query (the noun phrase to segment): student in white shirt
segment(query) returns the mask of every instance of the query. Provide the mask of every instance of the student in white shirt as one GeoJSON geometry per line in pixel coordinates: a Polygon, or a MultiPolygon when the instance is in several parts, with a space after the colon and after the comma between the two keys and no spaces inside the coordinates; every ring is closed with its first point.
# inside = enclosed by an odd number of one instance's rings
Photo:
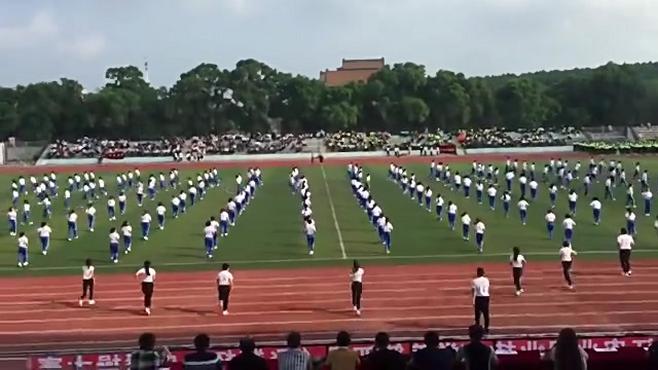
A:
{"type": "Polygon", "coordinates": [[[317,230],[315,224],[315,223],[311,217],[307,217],[305,220],[304,228],[307,241],[308,254],[312,256],[314,254],[315,238],[317,230]]]}
{"type": "Polygon", "coordinates": [[[635,243],[633,236],[629,234],[626,228],[622,228],[620,231],[620,234],[617,238],[617,243],[619,248],[619,252],[620,262],[622,269],[622,275],[629,277],[631,276],[632,272],[630,263],[631,251],[635,243]]]}
{"type": "Polygon", "coordinates": [[[87,301],[89,305],[95,305],[94,294],[95,268],[91,259],[88,258],[85,260],[85,264],[82,268],[83,275],[82,278],[82,294],[79,299],[79,306],[83,307],[84,301],[88,297],[87,301]]]}
{"type": "Polygon", "coordinates": [[[156,212],[158,223],[159,229],[163,231],[165,224],[165,220],[166,208],[163,204],[162,202],[159,202],[156,208],[156,212]]]}
{"type": "Polygon", "coordinates": [[[593,216],[595,225],[600,225],[601,219],[601,212],[602,204],[598,198],[594,197],[591,202],[590,205],[592,208],[593,216]]]}
{"type": "Polygon", "coordinates": [[[486,227],[483,221],[477,218],[476,217],[475,224],[475,234],[476,246],[478,250],[478,253],[483,253],[484,236],[486,228],[486,227]]]}
{"type": "Polygon", "coordinates": [[[29,263],[28,258],[28,253],[29,241],[27,237],[24,232],[20,232],[17,240],[18,250],[18,267],[27,267],[29,263]]]}
{"type": "Polygon", "coordinates": [[[357,260],[353,260],[353,266],[352,271],[350,274],[352,299],[353,309],[357,316],[361,315],[361,301],[363,289],[362,281],[363,282],[364,269],[362,268],[357,260]]]}
{"type": "Polygon", "coordinates": [[[489,289],[490,285],[489,279],[485,275],[484,269],[478,266],[476,274],[477,276],[472,282],[471,291],[472,289],[475,317],[475,324],[480,326],[480,320],[481,316],[484,316],[484,327],[485,333],[489,331],[490,319],[489,311],[490,295],[489,289]]]}
{"type": "Polygon", "coordinates": [[[564,219],[562,223],[562,225],[564,229],[564,235],[565,241],[569,242],[570,243],[572,241],[573,237],[574,227],[576,223],[572,218],[570,214],[566,214],[564,219]]]}
{"type": "Polygon", "coordinates": [[[16,210],[12,207],[11,206],[8,210],[7,215],[9,226],[9,235],[11,236],[15,236],[17,232],[17,218],[18,216],[16,210]]]}
{"type": "Polygon", "coordinates": [[[572,215],[576,215],[576,210],[578,195],[573,189],[569,192],[568,197],[569,211],[572,215]]]}
{"type": "Polygon", "coordinates": [[[204,237],[204,244],[206,251],[206,255],[208,259],[213,258],[212,252],[214,247],[214,238],[217,231],[210,221],[206,221],[203,231],[204,237]]]}
{"type": "Polygon", "coordinates": [[[458,209],[457,205],[450,201],[448,203],[448,221],[450,229],[453,230],[455,229],[456,214],[457,214],[458,209]]]}
{"type": "Polygon", "coordinates": [[[124,215],[126,211],[126,202],[127,198],[124,192],[120,192],[119,196],[118,194],[119,210],[121,215],[124,215]]]}
{"type": "Polygon", "coordinates": [[[463,212],[461,216],[462,228],[462,236],[464,241],[468,241],[469,239],[471,219],[467,212],[463,212]]]}
{"type": "Polygon", "coordinates": [[[154,283],[156,275],[156,271],[152,268],[150,261],[146,260],[143,265],[143,267],[138,270],[135,275],[137,279],[141,280],[141,285],[142,291],[144,298],[144,308],[147,315],[151,314],[152,299],[154,288],[154,283]]]}
{"type": "Polygon", "coordinates": [[[521,197],[517,205],[519,209],[520,219],[522,223],[522,225],[526,225],[527,223],[527,209],[529,206],[529,202],[526,201],[524,197],[521,197]]]}
{"type": "Polygon", "coordinates": [[[442,194],[438,194],[436,198],[436,211],[437,219],[439,219],[441,221],[443,218],[444,198],[440,195],[442,194]]]}
{"type": "Polygon", "coordinates": [[[559,253],[565,280],[569,289],[573,289],[574,287],[573,282],[571,276],[571,272],[573,260],[573,256],[577,255],[576,251],[572,249],[571,245],[568,241],[564,241],[560,250],[559,253]]]}
{"type": "Polygon", "coordinates": [[[118,263],[119,249],[120,238],[121,238],[115,227],[112,227],[110,230],[109,238],[110,256],[110,260],[114,263],[118,263]]]}
{"type": "Polygon", "coordinates": [[[653,195],[650,189],[647,187],[641,194],[644,200],[644,210],[645,216],[650,216],[651,214],[651,207],[652,199],[653,195]]]}
{"type": "Polygon", "coordinates": [[[523,270],[527,262],[526,261],[523,255],[520,254],[520,250],[518,247],[514,247],[513,252],[510,258],[510,265],[512,266],[514,283],[516,290],[516,295],[518,296],[524,292],[521,283],[521,279],[523,275],[523,270]]]}
{"type": "Polygon", "coordinates": [[[67,215],[68,233],[68,241],[72,241],[74,239],[78,239],[77,218],[78,217],[74,210],[70,210],[68,216],[67,215]]]}
{"type": "Polygon", "coordinates": [[[495,210],[495,204],[497,191],[496,187],[492,184],[488,187],[487,191],[489,202],[489,206],[492,211],[495,210]]]}
{"type": "Polygon", "coordinates": [[[96,210],[92,203],[90,202],[87,207],[85,211],[85,212],[87,216],[87,221],[88,229],[90,232],[94,232],[95,222],[95,218],[96,210]]]}
{"type": "Polygon", "coordinates": [[[555,227],[556,214],[550,209],[546,212],[545,218],[548,235],[549,240],[552,240],[555,227]]]}
{"type": "Polygon", "coordinates": [[[628,207],[626,213],[625,212],[626,223],[626,227],[628,231],[631,235],[637,235],[636,222],[636,215],[632,209],[632,208],[628,207]]]}
{"type": "Polygon", "coordinates": [[[142,235],[143,240],[148,240],[149,236],[150,228],[150,224],[152,220],[152,218],[149,212],[145,210],[144,210],[142,215],[140,219],[142,235]]]}
{"type": "Polygon", "coordinates": [[[234,282],[234,278],[230,270],[230,266],[227,262],[222,264],[222,269],[219,273],[217,279],[218,292],[219,300],[219,305],[223,315],[228,315],[229,302],[230,294],[234,282]]]}
{"type": "Polygon", "coordinates": [[[132,245],[132,227],[127,220],[122,223],[121,230],[121,232],[123,237],[124,247],[124,254],[126,254],[130,253],[132,245]]]}

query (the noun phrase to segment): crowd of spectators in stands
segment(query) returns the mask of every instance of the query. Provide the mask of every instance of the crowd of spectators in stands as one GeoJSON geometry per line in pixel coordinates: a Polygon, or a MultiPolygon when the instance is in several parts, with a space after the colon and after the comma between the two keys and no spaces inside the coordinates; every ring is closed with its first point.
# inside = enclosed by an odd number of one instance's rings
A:
{"type": "Polygon", "coordinates": [[[110,140],[84,137],[74,141],[58,140],[46,148],[46,158],[97,158],[108,152],[115,152],[120,151],[126,156],[170,156],[173,148],[180,144],[180,139],[164,139],[148,141],[110,140]]]}
{"type": "Polygon", "coordinates": [[[387,132],[371,132],[367,133],[361,132],[338,132],[336,133],[325,135],[325,145],[328,151],[337,152],[373,151],[382,150],[389,145],[391,134],[387,132]]]}
{"type": "MultiPolygon", "coordinates": [[[[499,362],[493,347],[483,343],[484,329],[476,324],[468,328],[470,341],[456,350],[451,347],[440,348],[439,335],[434,331],[429,331],[424,336],[425,347],[414,352],[408,357],[392,348],[388,333],[380,332],[375,336],[373,349],[363,357],[350,348],[351,340],[349,333],[342,331],[337,334],[335,346],[324,359],[312,358],[310,354],[302,348],[302,339],[300,334],[296,332],[288,333],[286,340],[286,348],[278,353],[277,364],[279,370],[407,370],[493,370],[499,362]]],[[[146,333],[139,337],[139,349],[131,354],[131,370],[153,370],[167,367],[186,370],[269,370],[268,362],[257,354],[255,341],[249,337],[243,338],[239,344],[240,354],[223,364],[217,353],[210,350],[210,340],[207,335],[201,334],[194,338],[195,351],[186,355],[179,367],[167,362],[172,355],[166,347],[156,347],[155,335],[146,333]]],[[[546,351],[543,358],[555,370],[588,370],[588,353],[580,346],[576,332],[571,328],[561,330],[554,346],[546,351]]],[[[649,369],[658,369],[658,341],[654,341],[647,351],[649,369]]]]}
{"type": "Polygon", "coordinates": [[[481,128],[464,130],[465,138],[462,144],[467,148],[494,147],[521,147],[544,146],[556,146],[569,144],[582,137],[582,133],[577,129],[573,127],[567,127],[556,129],[547,129],[543,128],[510,130],[503,128],[481,128]]]}

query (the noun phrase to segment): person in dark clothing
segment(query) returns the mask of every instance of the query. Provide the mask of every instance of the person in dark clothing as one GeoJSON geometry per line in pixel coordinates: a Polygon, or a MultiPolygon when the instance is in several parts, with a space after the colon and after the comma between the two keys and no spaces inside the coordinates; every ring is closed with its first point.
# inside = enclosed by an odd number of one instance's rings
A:
{"type": "Polygon", "coordinates": [[[229,362],[228,370],[269,370],[267,363],[265,360],[254,353],[256,347],[253,338],[245,338],[240,341],[239,348],[241,353],[229,362]]]}
{"type": "Polygon", "coordinates": [[[469,329],[470,342],[459,349],[457,358],[460,363],[464,365],[465,370],[491,370],[496,366],[498,361],[494,349],[481,342],[485,332],[484,328],[479,325],[472,325],[469,329]]]}
{"type": "Polygon", "coordinates": [[[184,362],[184,370],[222,370],[222,366],[221,361],[215,352],[209,352],[210,344],[210,338],[205,334],[199,334],[194,339],[194,344],[196,352],[185,355],[184,362]]]}
{"type": "Polygon", "coordinates": [[[453,347],[439,348],[439,334],[433,331],[428,331],[424,337],[424,343],[426,347],[415,352],[412,356],[409,366],[409,370],[449,370],[453,369],[455,362],[456,354],[453,347]]]}
{"type": "Polygon", "coordinates": [[[658,338],[655,338],[652,343],[648,349],[648,354],[647,352],[648,360],[648,365],[647,369],[650,370],[658,370],[658,338]]]}
{"type": "Polygon", "coordinates": [[[406,362],[402,354],[397,351],[388,349],[390,342],[389,334],[382,332],[376,334],[375,339],[375,345],[371,353],[365,358],[365,369],[372,370],[404,370],[406,366],[406,362]]]}

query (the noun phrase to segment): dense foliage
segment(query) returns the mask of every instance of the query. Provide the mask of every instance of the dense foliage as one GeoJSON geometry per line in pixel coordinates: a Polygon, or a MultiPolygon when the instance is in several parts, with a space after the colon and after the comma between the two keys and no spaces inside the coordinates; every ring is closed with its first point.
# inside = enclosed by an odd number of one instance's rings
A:
{"type": "Polygon", "coordinates": [[[111,68],[106,71],[106,86],[87,94],[80,83],[69,79],[0,89],[0,140],[11,135],[26,140],[80,137],[84,135],[111,138],[148,138],[179,135],[189,136],[238,130],[249,132],[266,132],[275,127],[283,132],[358,130],[386,130],[390,131],[505,126],[509,128],[572,125],[622,125],[658,122],[658,63],[619,65],[611,63],[597,68],[486,77],[467,78],[462,74],[442,70],[430,75],[421,64],[403,63],[385,67],[366,83],[329,88],[317,80],[283,73],[255,60],[241,60],[232,71],[219,69],[217,65],[204,63],[182,74],[173,87],[155,88],[145,81],[141,71],[133,66],[111,68]]]}

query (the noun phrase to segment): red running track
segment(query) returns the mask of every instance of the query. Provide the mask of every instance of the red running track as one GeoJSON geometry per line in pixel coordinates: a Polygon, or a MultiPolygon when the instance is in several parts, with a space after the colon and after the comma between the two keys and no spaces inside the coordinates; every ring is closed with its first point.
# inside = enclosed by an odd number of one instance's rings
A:
{"type": "MultiPolygon", "coordinates": [[[[476,266],[472,264],[365,266],[363,314],[357,318],[352,311],[349,293],[348,268],[332,268],[235,271],[236,287],[231,296],[230,316],[221,316],[218,311],[214,272],[161,272],[156,283],[153,316],[147,317],[142,314],[140,289],[132,274],[100,275],[97,279],[97,306],[80,308],[77,304],[80,286],[79,277],[4,278],[0,287],[0,354],[50,351],[83,348],[92,349],[133,347],[139,334],[145,331],[155,332],[161,343],[190,344],[193,336],[201,331],[212,335],[215,343],[235,343],[238,337],[249,334],[260,340],[281,340],[286,331],[295,330],[302,332],[305,339],[332,339],[338,330],[349,330],[357,337],[372,337],[377,331],[384,330],[396,336],[417,336],[429,328],[438,330],[444,335],[463,335],[466,327],[473,322],[470,282],[476,266]]],[[[484,266],[492,283],[492,334],[507,335],[534,334],[553,334],[566,325],[583,332],[611,333],[658,330],[658,292],[655,288],[656,264],[646,260],[636,264],[632,279],[621,276],[618,266],[611,262],[577,262],[575,277],[576,290],[570,291],[564,287],[559,263],[530,262],[525,281],[526,294],[515,297],[509,266],[487,262],[484,266]]]]}

